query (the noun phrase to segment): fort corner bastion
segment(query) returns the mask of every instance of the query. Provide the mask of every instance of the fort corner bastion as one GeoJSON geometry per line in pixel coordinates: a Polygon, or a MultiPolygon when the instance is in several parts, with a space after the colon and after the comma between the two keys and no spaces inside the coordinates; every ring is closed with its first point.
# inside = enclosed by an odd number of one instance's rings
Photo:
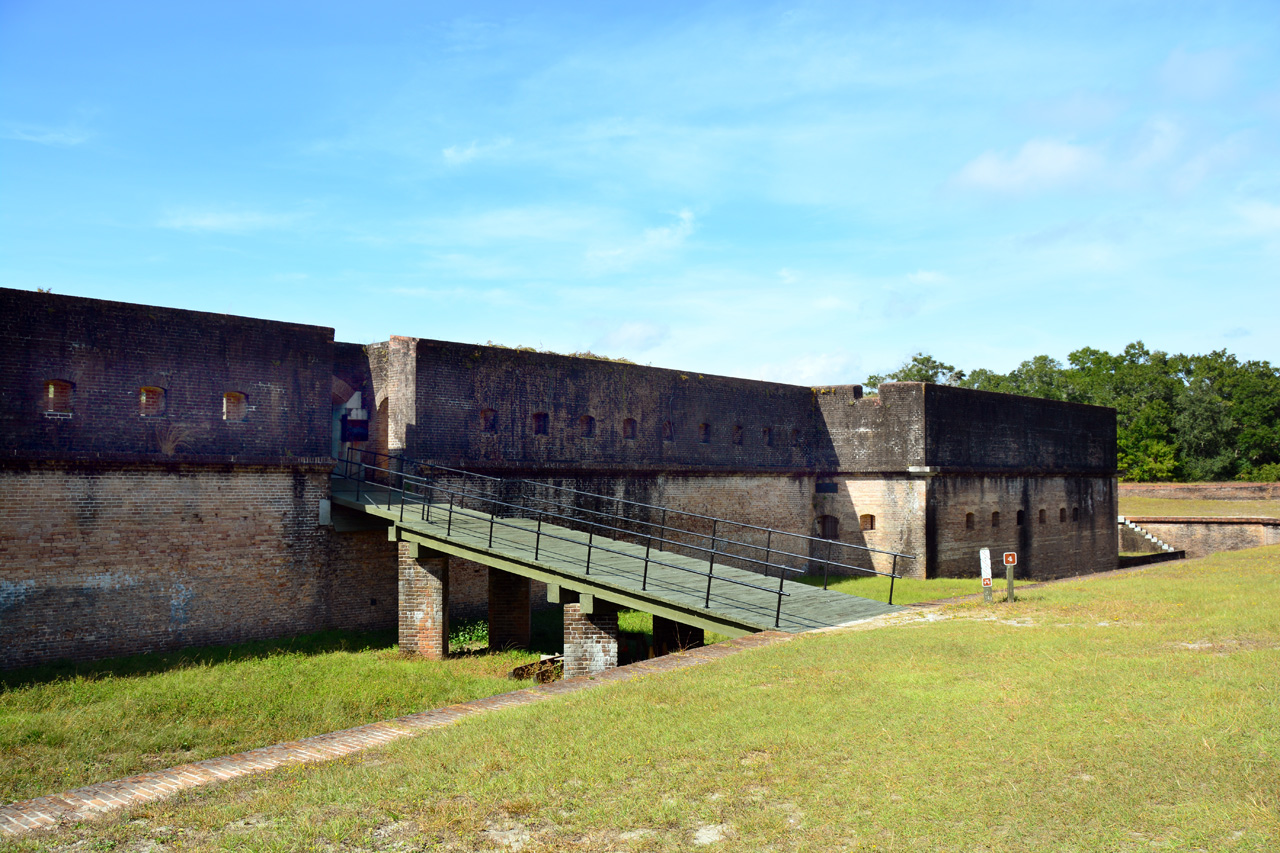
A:
{"type": "MultiPolygon", "coordinates": [[[[516,476],[809,535],[918,555],[897,570],[920,577],[978,576],[977,550],[1018,551],[1021,576],[1042,579],[1115,569],[1118,554],[1115,417],[1110,409],[919,383],[887,383],[868,396],[856,385],[812,388],[504,348],[396,336],[370,346],[337,342],[330,328],[0,288],[0,669],[289,635],[327,628],[391,628],[397,624],[397,547],[383,531],[336,524],[328,503],[333,456],[358,447],[497,476],[516,476]]],[[[483,615],[489,591],[484,567],[453,566],[448,608],[455,617],[483,615]]],[[[866,566],[886,570],[884,554],[866,566]]]]}

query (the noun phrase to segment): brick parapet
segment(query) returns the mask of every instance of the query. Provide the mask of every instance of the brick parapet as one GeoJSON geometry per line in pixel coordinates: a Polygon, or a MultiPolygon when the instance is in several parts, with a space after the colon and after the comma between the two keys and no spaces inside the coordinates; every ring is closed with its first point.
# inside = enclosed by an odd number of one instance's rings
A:
{"type": "Polygon", "coordinates": [[[1263,500],[1280,498],[1280,482],[1146,483],[1120,482],[1119,491],[1121,497],[1134,496],[1182,499],[1234,500],[1263,500]]]}

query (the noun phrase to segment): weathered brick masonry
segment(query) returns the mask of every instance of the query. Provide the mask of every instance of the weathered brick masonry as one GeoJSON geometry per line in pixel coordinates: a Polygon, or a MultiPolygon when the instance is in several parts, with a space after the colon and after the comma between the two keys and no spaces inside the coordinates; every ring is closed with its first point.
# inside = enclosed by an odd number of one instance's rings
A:
{"type": "MultiPolygon", "coordinates": [[[[406,625],[407,596],[430,591],[432,573],[377,531],[326,523],[327,457],[353,446],[504,477],[522,479],[814,537],[771,543],[797,569],[823,560],[823,537],[916,555],[895,568],[916,576],[976,575],[979,547],[1018,550],[1022,571],[1046,578],[1115,566],[1115,416],[1111,410],[913,383],[887,383],[872,397],[856,386],[812,388],[402,336],[366,346],[335,342],[328,328],[0,289],[0,609],[0,666],[301,632],[323,627],[401,627],[403,640],[437,651],[447,619],[484,616],[491,592],[487,568],[450,559],[429,620],[406,625]],[[368,411],[368,440],[351,439],[340,430],[345,406],[368,411]]],[[[660,509],[628,506],[633,523],[661,521],[660,509]]],[[[728,537],[761,545],[766,534],[743,527],[728,537]]],[[[890,555],[874,555],[863,564],[881,571],[896,566],[890,555]]],[[[521,615],[508,612],[500,629],[522,635],[521,615]]],[[[544,603],[545,589],[533,583],[528,596],[544,603]]],[[[726,562],[742,549],[720,541],[726,562]]],[[[693,521],[695,532],[710,533],[710,522],[693,521]]],[[[574,497],[589,509],[602,499],[574,497]]],[[[522,590],[508,597],[522,611],[522,590]]]]}

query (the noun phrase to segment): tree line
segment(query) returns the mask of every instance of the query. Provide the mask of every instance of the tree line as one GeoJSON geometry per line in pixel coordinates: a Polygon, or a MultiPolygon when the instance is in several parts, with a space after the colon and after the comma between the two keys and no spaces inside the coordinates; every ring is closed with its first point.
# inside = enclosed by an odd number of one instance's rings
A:
{"type": "Polygon", "coordinates": [[[1047,355],[1036,356],[1006,374],[980,368],[968,373],[920,352],[891,374],[869,376],[865,384],[870,390],[887,381],[919,381],[1110,407],[1117,411],[1118,475],[1127,481],[1280,481],[1280,370],[1263,361],[1241,361],[1223,349],[1203,355],[1170,354],[1148,348],[1139,340],[1116,354],[1088,347],[1069,354],[1067,365],[1047,355]]]}

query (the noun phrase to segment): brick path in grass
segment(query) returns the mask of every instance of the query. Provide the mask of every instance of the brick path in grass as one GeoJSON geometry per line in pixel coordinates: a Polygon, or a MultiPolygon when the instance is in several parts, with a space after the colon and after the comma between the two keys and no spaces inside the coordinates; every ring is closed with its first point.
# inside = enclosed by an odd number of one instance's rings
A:
{"type": "Polygon", "coordinates": [[[569,679],[335,732],[79,788],[71,791],[0,806],[0,834],[13,835],[99,816],[105,813],[161,799],[182,790],[241,777],[285,766],[330,760],[421,733],[467,717],[504,708],[531,704],[557,696],[653,674],[675,671],[719,659],[747,650],[792,640],[795,634],[767,631],[708,646],[615,668],[595,676],[569,679]]]}

